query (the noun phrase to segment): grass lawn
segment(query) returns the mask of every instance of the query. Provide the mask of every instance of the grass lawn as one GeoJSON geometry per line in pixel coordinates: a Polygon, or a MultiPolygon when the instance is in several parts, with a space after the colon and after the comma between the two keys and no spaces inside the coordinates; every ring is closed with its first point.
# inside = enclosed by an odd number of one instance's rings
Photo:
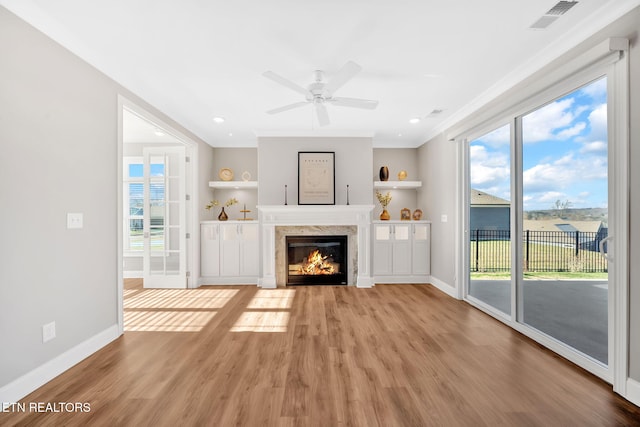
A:
{"type": "MultiPolygon", "coordinates": [[[[573,272],[525,272],[523,275],[524,279],[538,280],[607,280],[608,276],[608,273],[595,273],[573,272]]],[[[473,272],[470,274],[471,280],[508,280],[512,277],[509,272],[481,272],[477,273],[473,272]]]]}
{"type": "MultiPolygon", "coordinates": [[[[563,279],[567,280],[600,279],[607,278],[607,261],[598,252],[581,249],[576,252],[575,247],[568,247],[564,245],[537,243],[532,243],[522,249],[523,266],[525,278],[540,279],[563,279]]],[[[510,275],[509,271],[511,267],[511,242],[507,240],[482,240],[478,242],[471,242],[470,249],[470,266],[472,278],[479,278],[508,279],[510,275]]]]}

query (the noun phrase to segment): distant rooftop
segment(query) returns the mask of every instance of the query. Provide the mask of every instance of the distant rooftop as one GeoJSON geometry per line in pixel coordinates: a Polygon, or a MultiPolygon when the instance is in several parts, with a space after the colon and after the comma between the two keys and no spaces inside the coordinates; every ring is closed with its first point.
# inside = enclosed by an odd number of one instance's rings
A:
{"type": "Polygon", "coordinates": [[[471,189],[471,206],[511,206],[509,201],[476,189],[471,189]]]}
{"type": "Polygon", "coordinates": [[[542,220],[523,220],[523,230],[540,231],[557,231],[572,232],[576,231],[585,232],[599,232],[602,226],[602,221],[597,220],[583,221],[576,221],[557,218],[556,219],[542,220]]]}

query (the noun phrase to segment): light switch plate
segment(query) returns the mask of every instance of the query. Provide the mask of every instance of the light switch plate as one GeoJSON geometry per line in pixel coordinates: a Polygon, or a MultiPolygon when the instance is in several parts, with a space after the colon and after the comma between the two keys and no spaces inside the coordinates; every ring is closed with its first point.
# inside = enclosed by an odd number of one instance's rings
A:
{"type": "Polygon", "coordinates": [[[448,216],[446,214],[442,214],[441,217],[441,222],[446,223],[448,220],[448,216]]]}
{"type": "Polygon", "coordinates": [[[67,213],[67,229],[82,229],[83,227],[83,213],[67,213]]]}
{"type": "Polygon", "coordinates": [[[42,337],[43,343],[44,343],[53,339],[56,337],[56,326],[55,322],[51,322],[42,326],[42,337]]]}

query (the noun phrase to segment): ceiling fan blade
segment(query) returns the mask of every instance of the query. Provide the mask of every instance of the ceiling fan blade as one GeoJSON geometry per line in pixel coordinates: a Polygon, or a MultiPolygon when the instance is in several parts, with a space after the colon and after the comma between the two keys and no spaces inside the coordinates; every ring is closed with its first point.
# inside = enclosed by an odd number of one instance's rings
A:
{"type": "Polygon", "coordinates": [[[351,61],[349,61],[337,72],[325,86],[326,90],[331,94],[341,87],[363,69],[361,66],[351,61]]]}
{"type": "Polygon", "coordinates": [[[309,103],[306,101],[301,101],[303,102],[299,102],[291,104],[290,104],[270,110],[266,111],[266,113],[271,114],[276,114],[285,111],[301,107],[306,105],[309,103]]]}
{"type": "Polygon", "coordinates": [[[291,89],[306,96],[312,96],[310,92],[306,89],[290,80],[283,77],[271,71],[267,71],[262,74],[263,76],[291,89]]]}
{"type": "Polygon", "coordinates": [[[318,120],[320,126],[325,126],[330,124],[328,113],[325,105],[321,103],[317,103],[313,105],[315,105],[316,113],[318,120]]]}
{"type": "Polygon", "coordinates": [[[332,105],[346,107],[352,107],[357,108],[368,109],[372,110],[376,108],[378,104],[378,100],[372,100],[356,98],[335,97],[328,100],[332,105]]]}

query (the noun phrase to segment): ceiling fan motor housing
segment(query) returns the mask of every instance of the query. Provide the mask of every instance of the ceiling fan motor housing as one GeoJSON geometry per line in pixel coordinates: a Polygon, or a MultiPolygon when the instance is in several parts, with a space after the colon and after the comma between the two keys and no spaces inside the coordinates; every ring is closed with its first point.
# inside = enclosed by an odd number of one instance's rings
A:
{"type": "Polygon", "coordinates": [[[311,83],[307,88],[310,94],[307,96],[307,100],[314,101],[320,98],[323,100],[327,98],[330,98],[330,94],[328,92],[325,88],[325,83],[320,81],[316,81],[315,83],[311,83]]]}

